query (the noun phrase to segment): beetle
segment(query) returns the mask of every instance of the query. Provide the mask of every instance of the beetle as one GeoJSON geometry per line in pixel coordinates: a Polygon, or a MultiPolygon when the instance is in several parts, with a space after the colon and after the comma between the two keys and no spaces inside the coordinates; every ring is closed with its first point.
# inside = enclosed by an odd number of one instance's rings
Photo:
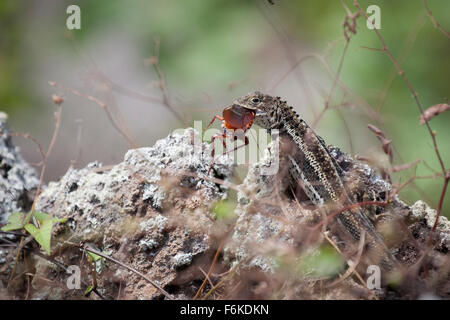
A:
{"type": "MultiPolygon", "coordinates": [[[[256,114],[256,110],[250,109],[237,104],[233,104],[230,106],[225,108],[222,113],[223,116],[215,115],[208,125],[204,130],[204,131],[208,129],[213,123],[216,120],[222,121],[222,133],[214,135],[211,140],[211,142],[213,145],[211,153],[213,160],[209,168],[207,175],[209,175],[210,172],[214,163],[214,157],[215,153],[214,144],[215,139],[222,138],[224,150],[226,150],[226,144],[225,140],[229,132],[232,131],[233,133],[234,140],[237,140],[237,136],[233,132],[237,130],[241,130],[245,133],[252,125],[254,121],[256,114]]],[[[244,146],[248,145],[249,141],[247,135],[244,138],[244,146]]],[[[235,147],[234,149],[228,152],[234,151],[239,147],[235,147]]]]}

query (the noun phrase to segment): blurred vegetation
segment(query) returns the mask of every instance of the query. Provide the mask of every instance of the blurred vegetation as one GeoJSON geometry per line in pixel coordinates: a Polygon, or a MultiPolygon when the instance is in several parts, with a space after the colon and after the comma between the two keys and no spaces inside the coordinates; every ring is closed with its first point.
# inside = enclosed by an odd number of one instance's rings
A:
{"type": "MultiPolygon", "coordinates": [[[[285,55],[273,55],[274,50],[283,51],[280,38],[275,29],[282,30],[292,45],[292,49],[300,58],[302,52],[328,52],[330,65],[336,72],[344,45],[342,27],[345,11],[340,1],[295,1],[279,0],[272,6],[263,0],[245,1],[239,0],[145,1],[141,0],[129,1],[112,0],[104,1],[32,1],[2,0],[0,6],[0,108],[9,114],[13,122],[23,114],[34,113],[37,118],[41,110],[49,105],[30,78],[30,73],[46,54],[47,50],[68,55],[77,55],[67,37],[65,8],[70,4],[78,4],[82,9],[82,30],[71,33],[82,49],[100,34],[119,31],[136,43],[143,59],[152,55],[154,37],[161,39],[160,60],[171,92],[190,96],[203,94],[228,99],[269,84],[265,83],[266,73],[280,67],[277,77],[287,70],[285,55]],[[38,38],[42,43],[42,52],[25,51],[27,41],[38,38]],[[45,19],[37,21],[39,9],[48,12],[45,19]],[[230,82],[238,86],[229,91],[230,82]],[[273,28],[268,21],[275,16],[273,28]],[[269,12],[269,20],[263,16],[269,12]]],[[[432,168],[439,172],[439,166],[426,128],[418,123],[419,111],[405,84],[395,71],[386,54],[361,47],[382,48],[374,32],[366,28],[364,18],[359,18],[357,32],[352,38],[344,62],[340,78],[352,92],[365,99],[373,108],[381,110],[383,129],[394,144],[396,165],[421,158],[432,168]],[[380,95],[392,76],[394,80],[388,89],[385,103],[380,107],[380,95]]],[[[382,34],[390,51],[400,62],[425,107],[444,102],[449,98],[450,40],[434,27],[426,14],[423,1],[359,0],[363,8],[375,3],[381,7],[382,34]]],[[[422,191],[409,187],[402,190],[402,196],[410,202],[422,198],[436,207],[442,186],[442,179],[419,179],[417,185],[422,191]]],[[[317,129],[329,143],[346,146],[348,138],[336,111],[329,111],[317,129]]],[[[446,112],[432,120],[431,125],[437,133],[438,144],[446,165],[450,167],[450,125],[450,113],[446,112]]],[[[344,115],[352,125],[355,118],[361,124],[350,130],[356,141],[356,153],[372,152],[380,143],[375,139],[358,141],[358,136],[372,120],[353,115],[354,110],[342,109],[344,115]]],[[[450,1],[427,0],[435,18],[445,29],[449,30],[450,1]]],[[[190,113],[194,119],[209,119],[220,110],[216,101],[209,112],[198,111],[192,106],[190,113]]],[[[402,181],[413,175],[428,175],[432,173],[422,162],[416,172],[412,169],[394,176],[402,181]]],[[[323,72],[325,93],[329,91],[330,83],[323,68],[312,60],[303,67],[323,72]]],[[[337,89],[332,104],[340,103],[344,93],[337,89]]],[[[443,214],[450,215],[450,196],[447,196],[443,214]]],[[[317,100],[314,108],[319,112],[323,107],[323,101],[317,100]]],[[[352,1],[346,0],[346,4],[355,12],[352,1]]],[[[314,118],[311,114],[304,114],[308,122],[314,118]]],[[[284,81],[279,88],[287,85],[284,81]]],[[[125,64],[131,61],[118,61],[125,64]]]]}

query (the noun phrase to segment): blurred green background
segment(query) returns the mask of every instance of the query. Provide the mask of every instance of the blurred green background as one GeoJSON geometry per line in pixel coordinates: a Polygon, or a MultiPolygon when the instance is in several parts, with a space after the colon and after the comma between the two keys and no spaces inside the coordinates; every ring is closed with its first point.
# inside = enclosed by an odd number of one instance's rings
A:
{"type": "MultiPolygon", "coordinates": [[[[159,63],[166,80],[170,103],[192,126],[193,120],[209,120],[235,98],[256,89],[283,96],[311,124],[323,108],[333,82],[324,65],[316,58],[307,59],[281,82],[277,81],[303,56],[312,53],[322,56],[334,73],[337,69],[345,44],[342,25],[346,13],[341,1],[296,1],[278,0],[274,6],[263,0],[196,0],[184,1],[104,0],[100,1],[2,0],[0,4],[0,110],[9,113],[11,127],[14,131],[31,133],[47,148],[54,127],[52,93],[64,94],[65,99],[61,131],[48,165],[46,181],[57,179],[72,164],[80,168],[95,159],[109,165],[120,162],[129,145],[112,126],[103,110],[89,100],[49,86],[48,80],[103,100],[123,122],[138,146],[149,146],[182,124],[163,105],[135,97],[136,93],[158,99],[162,97],[157,75],[147,59],[155,54],[155,39],[159,39],[159,63]],[[66,27],[66,9],[72,3],[81,7],[81,30],[68,31],[66,27]]],[[[413,175],[429,175],[440,170],[427,129],[419,124],[419,111],[406,85],[396,73],[386,54],[362,47],[382,48],[374,31],[367,29],[365,19],[359,18],[343,62],[340,79],[348,89],[346,94],[338,85],[330,102],[331,107],[315,129],[328,143],[340,146],[344,151],[369,157],[378,162],[385,161],[378,139],[367,129],[368,122],[377,125],[393,140],[395,151],[394,160],[397,165],[420,159],[425,160],[416,167],[394,175],[395,182],[403,182],[413,175]]],[[[419,96],[424,108],[448,101],[450,85],[450,39],[434,27],[427,14],[422,0],[372,1],[359,0],[363,9],[374,3],[381,8],[381,32],[389,49],[398,60],[419,96]]],[[[408,203],[422,198],[433,206],[437,205],[443,181],[439,179],[420,179],[402,190],[401,195],[408,203]]],[[[433,119],[430,124],[437,133],[438,144],[446,165],[450,167],[450,111],[433,119]]],[[[450,0],[427,0],[435,19],[446,29],[450,30],[450,0]]],[[[16,142],[29,162],[40,162],[39,153],[31,142],[17,137],[16,142]]],[[[449,195],[443,212],[448,216],[450,205],[449,195]]],[[[346,0],[347,7],[354,12],[353,1],[346,0]]]]}

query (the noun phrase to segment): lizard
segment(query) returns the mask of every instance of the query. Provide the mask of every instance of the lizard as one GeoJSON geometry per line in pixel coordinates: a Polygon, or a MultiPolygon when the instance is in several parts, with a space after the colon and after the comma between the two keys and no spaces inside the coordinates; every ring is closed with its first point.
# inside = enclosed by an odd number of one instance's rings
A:
{"type": "Polygon", "coordinates": [[[279,130],[279,138],[284,146],[283,157],[287,158],[287,181],[293,190],[300,188],[313,204],[318,207],[330,204],[340,208],[350,208],[337,214],[337,220],[346,232],[355,240],[359,240],[364,231],[366,244],[381,257],[381,266],[386,270],[391,270],[398,266],[398,262],[385,244],[382,236],[377,230],[362,208],[354,204],[342,180],[343,170],[331,155],[323,139],[318,135],[308,125],[286,101],[281,100],[281,98],[255,91],[235,100],[226,110],[240,110],[235,114],[241,114],[243,109],[251,113],[253,118],[249,122],[250,126],[254,123],[270,131],[274,129],[279,130]]]}

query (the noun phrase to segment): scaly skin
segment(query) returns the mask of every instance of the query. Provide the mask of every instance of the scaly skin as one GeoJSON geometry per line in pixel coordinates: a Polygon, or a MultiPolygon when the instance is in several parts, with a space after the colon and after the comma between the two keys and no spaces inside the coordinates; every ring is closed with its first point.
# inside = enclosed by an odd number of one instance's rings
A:
{"type": "MultiPolygon", "coordinates": [[[[289,152],[282,155],[288,162],[289,183],[295,191],[299,186],[315,206],[332,205],[337,209],[347,207],[353,204],[344,186],[342,179],[343,171],[334,159],[330,155],[324,142],[288,104],[279,97],[274,97],[256,91],[234,101],[233,105],[243,107],[255,111],[254,123],[268,130],[279,129],[281,142],[289,152]]],[[[381,266],[387,270],[393,269],[398,263],[384,243],[383,238],[377,231],[362,209],[354,205],[352,209],[340,212],[337,216],[338,221],[354,240],[359,240],[364,229],[365,232],[365,241],[369,245],[371,252],[378,254],[381,258],[381,266]]]]}

